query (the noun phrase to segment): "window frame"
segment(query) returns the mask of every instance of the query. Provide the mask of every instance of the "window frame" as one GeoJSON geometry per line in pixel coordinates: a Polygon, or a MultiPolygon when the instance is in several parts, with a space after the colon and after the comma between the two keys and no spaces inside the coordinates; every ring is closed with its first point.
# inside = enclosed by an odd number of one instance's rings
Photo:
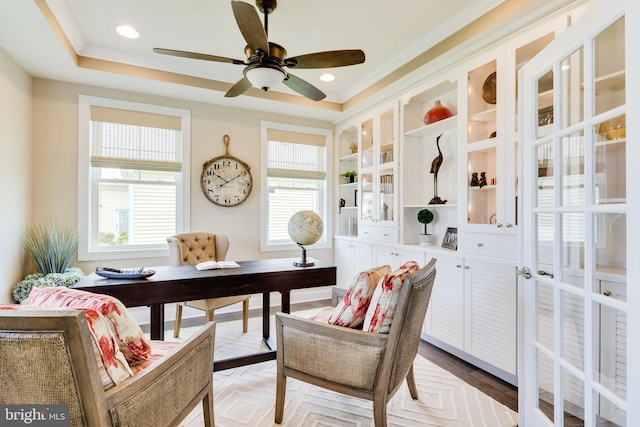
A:
{"type": "Polygon", "coordinates": [[[98,244],[100,234],[93,228],[98,226],[98,209],[93,209],[92,204],[95,200],[98,181],[94,179],[91,162],[90,120],[91,118],[90,107],[95,106],[113,108],[180,117],[181,121],[182,141],[182,170],[176,177],[176,234],[189,229],[190,209],[190,158],[191,134],[190,130],[191,116],[190,110],[86,95],[79,95],[78,102],[78,230],[80,239],[78,250],[78,261],[88,261],[133,258],[144,258],[165,257],[169,255],[168,246],[164,244],[122,247],[117,246],[100,248],[98,244]]]}
{"type": "Polygon", "coordinates": [[[268,164],[268,129],[323,136],[326,142],[325,149],[325,162],[326,168],[324,198],[321,202],[324,206],[324,212],[318,212],[323,221],[323,227],[324,241],[311,246],[316,249],[325,249],[333,247],[332,231],[333,227],[331,211],[333,196],[333,150],[333,131],[329,129],[318,128],[266,121],[261,121],[261,133],[260,210],[265,213],[260,216],[260,252],[295,250],[299,250],[298,245],[292,241],[288,243],[267,243],[268,230],[267,215],[269,207],[268,178],[267,174],[268,164]]]}

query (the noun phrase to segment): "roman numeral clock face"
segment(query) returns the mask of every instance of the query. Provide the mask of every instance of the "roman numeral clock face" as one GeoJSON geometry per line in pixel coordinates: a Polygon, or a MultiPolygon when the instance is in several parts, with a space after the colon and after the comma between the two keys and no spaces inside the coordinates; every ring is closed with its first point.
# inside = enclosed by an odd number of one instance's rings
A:
{"type": "Polygon", "coordinates": [[[205,196],[213,203],[220,206],[228,207],[235,206],[245,201],[251,192],[253,183],[250,168],[247,164],[236,158],[228,155],[224,155],[213,159],[207,162],[203,166],[203,171],[201,177],[201,188],[205,196]]]}

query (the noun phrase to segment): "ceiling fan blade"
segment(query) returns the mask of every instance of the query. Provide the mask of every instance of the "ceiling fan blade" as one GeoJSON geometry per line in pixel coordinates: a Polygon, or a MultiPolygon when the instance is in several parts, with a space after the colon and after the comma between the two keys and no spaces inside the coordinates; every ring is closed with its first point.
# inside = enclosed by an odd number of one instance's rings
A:
{"type": "Polygon", "coordinates": [[[257,11],[254,6],[247,3],[235,0],[232,0],[231,2],[234,15],[238,26],[244,38],[253,53],[261,49],[265,54],[269,54],[269,46],[266,32],[261,22],[257,11]]]}
{"type": "Polygon", "coordinates": [[[250,81],[245,77],[244,77],[240,80],[226,92],[225,97],[236,97],[240,95],[250,88],[252,85],[250,81]]]}
{"type": "Polygon", "coordinates": [[[153,48],[154,52],[167,55],[187,58],[203,60],[218,62],[233,63],[233,64],[246,65],[244,61],[235,59],[212,55],[199,53],[168,49],[160,48],[153,48]]]}
{"type": "Polygon", "coordinates": [[[336,51],[329,51],[313,53],[284,59],[284,64],[290,68],[305,69],[328,68],[347,66],[363,63],[365,62],[365,53],[361,50],[340,50],[336,51]]]}
{"type": "Polygon", "coordinates": [[[304,80],[297,77],[293,75],[288,73],[286,78],[282,82],[291,89],[297,92],[306,97],[315,101],[319,101],[325,98],[327,96],[325,94],[314,86],[304,80]]]}

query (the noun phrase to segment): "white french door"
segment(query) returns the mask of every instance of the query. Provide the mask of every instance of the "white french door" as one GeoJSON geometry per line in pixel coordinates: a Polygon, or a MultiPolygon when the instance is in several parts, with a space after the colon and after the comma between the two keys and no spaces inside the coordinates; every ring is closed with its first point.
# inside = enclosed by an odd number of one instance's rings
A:
{"type": "Polygon", "coordinates": [[[626,132],[628,94],[625,43],[631,23],[626,21],[624,0],[602,0],[522,68],[520,77],[522,102],[523,230],[520,287],[522,297],[519,387],[521,426],[639,426],[638,411],[628,406],[633,400],[627,391],[628,369],[633,360],[628,355],[628,339],[633,329],[626,326],[630,304],[627,285],[628,231],[637,227],[628,224],[628,168],[639,167],[629,160],[632,152],[626,132]]]}

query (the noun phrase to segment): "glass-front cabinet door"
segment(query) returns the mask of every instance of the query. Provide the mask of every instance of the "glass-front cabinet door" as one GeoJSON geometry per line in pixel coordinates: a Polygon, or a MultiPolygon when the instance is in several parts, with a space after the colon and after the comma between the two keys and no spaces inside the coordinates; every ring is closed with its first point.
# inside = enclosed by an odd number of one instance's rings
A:
{"type": "Polygon", "coordinates": [[[627,327],[627,266],[628,260],[627,181],[629,150],[626,128],[628,71],[625,59],[625,30],[624,1],[599,2],[545,50],[524,66],[521,76],[523,80],[523,252],[520,285],[523,295],[522,325],[523,335],[521,360],[523,364],[519,383],[521,426],[640,426],[640,418],[629,414],[629,405],[635,398],[627,393],[628,364],[634,361],[628,350],[629,333],[637,333],[632,326],[627,327]]]}
{"type": "Polygon", "coordinates": [[[397,221],[398,207],[397,182],[397,107],[395,103],[377,110],[372,116],[361,121],[359,139],[360,153],[359,176],[359,233],[360,237],[396,242],[398,241],[397,221]],[[387,228],[381,231],[370,227],[387,228]]]}

